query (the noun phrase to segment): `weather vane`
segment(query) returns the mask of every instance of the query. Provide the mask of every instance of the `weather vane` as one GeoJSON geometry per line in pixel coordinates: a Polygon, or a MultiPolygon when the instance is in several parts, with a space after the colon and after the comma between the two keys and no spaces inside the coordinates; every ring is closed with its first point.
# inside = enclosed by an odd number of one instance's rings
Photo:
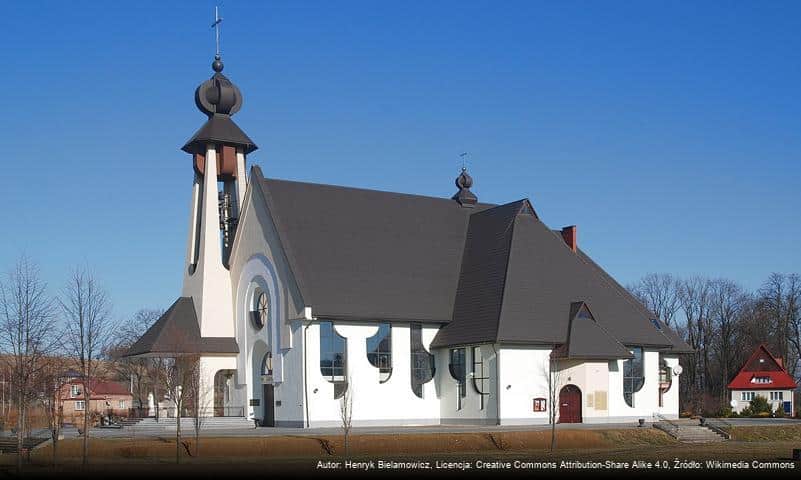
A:
{"type": "Polygon", "coordinates": [[[215,20],[211,27],[215,29],[216,43],[216,56],[219,60],[220,56],[220,25],[223,20],[219,15],[218,8],[219,7],[215,6],[215,20]]]}

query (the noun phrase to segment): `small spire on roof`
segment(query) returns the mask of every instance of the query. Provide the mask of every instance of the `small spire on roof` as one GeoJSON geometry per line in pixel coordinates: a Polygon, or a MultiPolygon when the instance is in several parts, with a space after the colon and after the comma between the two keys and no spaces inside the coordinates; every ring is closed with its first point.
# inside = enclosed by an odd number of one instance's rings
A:
{"type": "Polygon", "coordinates": [[[460,174],[455,181],[456,185],[459,190],[452,198],[458,202],[462,207],[472,208],[477,202],[477,196],[469,190],[473,183],[472,177],[467,173],[467,169],[463,166],[460,174]]]}

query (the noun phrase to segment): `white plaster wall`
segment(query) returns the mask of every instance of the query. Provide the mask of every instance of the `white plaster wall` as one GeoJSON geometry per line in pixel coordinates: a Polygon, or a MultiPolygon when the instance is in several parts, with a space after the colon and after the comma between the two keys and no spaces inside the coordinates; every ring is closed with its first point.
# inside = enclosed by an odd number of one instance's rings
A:
{"type": "Polygon", "coordinates": [[[259,362],[268,348],[273,354],[273,376],[276,426],[303,426],[304,422],[302,337],[297,336],[302,333],[301,320],[304,306],[281,246],[274,224],[258,189],[248,188],[244,196],[242,212],[230,260],[230,274],[233,286],[233,307],[236,319],[235,332],[240,351],[237,362],[237,390],[249,416],[261,418],[264,410],[262,381],[259,362]],[[270,322],[258,331],[252,324],[250,315],[256,288],[268,293],[271,310],[270,322]],[[259,399],[259,407],[250,406],[250,399],[259,399]]]}
{"type": "Polygon", "coordinates": [[[222,263],[222,251],[219,228],[218,197],[218,188],[216,166],[216,152],[213,145],[208,145],[201,194],[202,200],[201,223],[199,231],[200,241],[197,268],[193,273],[185,272],[182,296],[193,298],[198,317],[202,337],[234,337],[234,320],[231,306],[232,288],[229,273],[222,263]]]}
{"type": "Polygon", "coordinates": [[[436,380],[439,393],[441,423],[446,424],[475,424],[493,425],[498,423],[497,406],[497,353],[493,345],[486,344],[477,346],[481,349],[484,365],[485,375],[490,378],[484,382],[485,388],[490,394],[484,396],[484,407],[481,409],[481,396],[475,388],[471,376],[473,361],[473,345],[465,346],[466,380],[465,397],[458,399],[458,383],[451,375],[449,370],[450,356],[450,349],[437,349],[435,353],[436,357],[436,380]]]}
{"type": "MultiPolygon", "coordinates": [[[[528,424],[548,424],[548,412],[533,412],[533,399],[541,397],[549,399],[548,388],[548,373],[551,348],[525,347],[526,348],[504,347],[499,349],[498,358],[500,372],[499,376],[500,402],[500,424],[505,425],[528,424]]],[[[553,408],[548,401],[547,409],[553,408]]]]}
{"type": "MultiPolygon", "coordinates": [[[[608,362],[585,362],[561,360],[557,364],[558,369],[557,382],[557,400],[559,391],[563,387],[570,384],[576,385],[581,391],[582,422],[587,423],[607,422],[609,418],[609,376],[608,362]],[[599,409],[595,399],[599,392],[606,393],[607,397],[607,409],[599,409]]],[[[557,411],[558,420],[558,405],[556,405],[557,411]]]]}
{"type": "MultiPolygon", "coordinates": [[[[392,323],[392,374],[386,382],[380,383],[378,369],[370,364],[367,358],[366,338],[375,334],[378,329],[378,322],[371,324],[361,323],[334,322],[336,332],[347,339],[347,374],[350,378],[350,386],[353,403],[352,425],[418,425],[439,423],[439,405],[434,380],[423,385],[423,398],[416,397],[411,388],[410,329],[409,323],[392,323]]],[[[320,369],[320,330],[318,322],[310,322],[305,332],[306,342],[306,374],[307,382],[310,427],[341,426],[340,399],[334,399],[334,385],[323,378],[320,369]]],[[[423,345],[429,347],[438,327],[423,325],[423,345]]]]}
{"type": "MultiPolygon", "coordinates": [[[[214,382],[215,374],[221,370],[235,370],[237,366],[237,360],[235,356],[201,356],[200,361],[201,385],[201,392],[200,400],[202,411],[209,416],[213,416],[214,398],[214,382]]],[[[231,400],[224,406],[241,406],[237,402],[237,394],[235,386],[235,378],[231,385],[231,400]]]]}
{"type": "Polygon", "coordinates": [[[737,405],[731,409],[733,411],[739,413],[745,408],[749,406],[750,402],[741,400],[741,393],[745,391],[747,392],[754,391],[756,396],[757,395],[761,396],[767,399],[773,411],[775,411],[780,404],[783,409],[783,404],[786,400],[791,402],[791,412],[795,412],[795,408],[793,394],[793,390],[730,390],[730,399],[736,401],[737,405]],[[770,391],[783,392],[783,400],[778,400],[770,401],[770,391]]]}
{"type": "Polygon", "coordinates": [[[643,386],[639,391],[634,393],[634,407],[629,407],[623,397],[623,360],[615,360],[616,368],[614,374],[610,373],[609,422],[624,422],[637,421],[640,417],[650,421],[654,414],[660,411],[658,404],[659,386],[659,352],[643,349],[643,365],[645,380],[643,386]]]}

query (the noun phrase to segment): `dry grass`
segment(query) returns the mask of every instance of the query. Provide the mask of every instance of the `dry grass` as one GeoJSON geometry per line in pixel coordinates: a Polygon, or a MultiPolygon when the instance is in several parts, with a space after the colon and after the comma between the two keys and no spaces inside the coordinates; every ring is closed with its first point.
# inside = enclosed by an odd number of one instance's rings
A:
{"type": "MultiPolygon", "coordinates": [[[[351,451],[353,455],[366,456],[388,455],[399,456],[410,455],[492,453],[502,452],[515,453],[527,453],[547,450],[550,445],[550,431],[545,431],[525,432],[434,434],[370,435],[353,435],[351,439],[351,451]]],[[[223,459],[234,458],[317,458],[343,454],[344,448],[342,436],[327,436],[313,437],[299,436],[202,438],[200,442],[199,457],[223,459]]],[[[561,430],[557,432],[557,445],[560,450],[581,449],[609,449],[622,445],[639,446],[675,445],[675,441],[661,431],[653,429],[628,429],[624,430],[561,430]]],[[[159,439],[90,439],[90,450],[92,458],[101,460],[174,459],[175,451],[175,438],[166,437],[159,439]]],[[[69,461],[81,458],[81,440],[70,439],[59,442],[59,456],[69,461]]],[[[34,461],[46,462],[52,456],[52,446],[46,445],[33,452],[34,461]]],[[[194,439],[184,439],[190,451],[194,453],[194,439]]]]}
{"type": "Polygon", "coordinates": [[[754,442],[755,441],[801,441],[801,425],[786,425],[780,426],[762,426],[740,427],[734,427],[731,431],[733,440],[754,442]]]}

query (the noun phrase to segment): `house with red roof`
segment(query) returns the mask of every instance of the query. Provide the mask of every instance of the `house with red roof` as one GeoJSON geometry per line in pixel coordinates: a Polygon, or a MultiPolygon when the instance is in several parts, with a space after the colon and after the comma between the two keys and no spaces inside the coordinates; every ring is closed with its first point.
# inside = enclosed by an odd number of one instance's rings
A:
{"type": "Polygon", "coordinates": [[[93,380],[90,384],[90,392],[88,406],[83,390],[84,386],[78,377],[67,382],[62,388],[60,394],[60,402],[64,421],[79,421],[87,408],[94,413],[124,416],[128,415],[128,409],[132,407],[133,398],[127,383],[99,380],[93,380]]]}
{"type": "Polygon", "coordinates": [[[755,350],[735,377],[727,386],[731,394],[732,411],[739,413],[758,395],[766,398],[774,411],[780,406],[786,415],[790,416],[794,413],[793,392],[798,386],[785,369],[781,358],[773,356],[764,344],[760,344],[755,350]]]}

